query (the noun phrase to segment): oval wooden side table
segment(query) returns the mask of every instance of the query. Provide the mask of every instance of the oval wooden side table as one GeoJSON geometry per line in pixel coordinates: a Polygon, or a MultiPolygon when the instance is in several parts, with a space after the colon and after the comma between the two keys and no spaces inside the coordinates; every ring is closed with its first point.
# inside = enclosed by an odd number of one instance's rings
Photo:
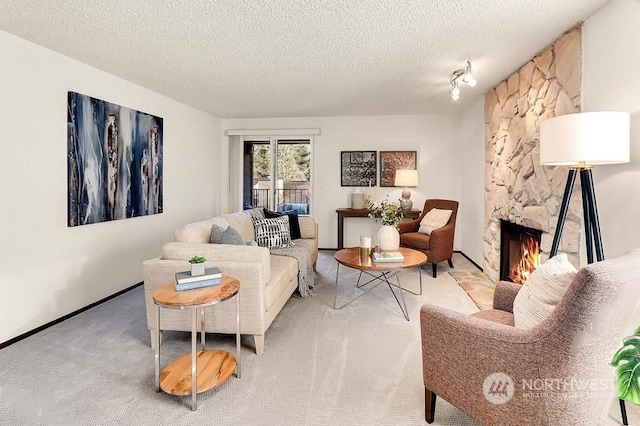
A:
{"type": "Polygon", "coordinates": [[[175,395],[192,395],[191,406],[192,411],[197,411],[197,393],[203,392],[224,383],[235,371],[236,377],[241,378],[239,297],[237,295],[241,284],[236,278],[223,276],[219,285],[190,290],[180,291],[175,291],[175,283],[169,283],[157,289],[152,296],[157,307],[156,316],[156,324],[158,343],[155,350],[155,387],[157,393],[161,390],[167,393],[175,395]],[[177,309],[192,309],[192,343],[191,354],[187,354],[175,360],[160,371],[160,308],[177,309]],[[205,338],[205,307],[226,301],[235,296],[236,300],[236,354],[220,350],[207,350],[205,338]],[[201,350],[197,352],[197,323],[198,311],[200,311],[201,323],[201,350]]]}

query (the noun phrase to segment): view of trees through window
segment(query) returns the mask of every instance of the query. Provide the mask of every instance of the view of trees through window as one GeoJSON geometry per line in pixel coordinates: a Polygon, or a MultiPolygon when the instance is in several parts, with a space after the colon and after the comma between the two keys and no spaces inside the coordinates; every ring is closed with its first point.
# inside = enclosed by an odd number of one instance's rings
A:
{"type": "MultiPolygon", "coordinates": [[[[278,178],[287,181],[309,181],[310,177],[310,145],[307,143],[284,143],[280,140],[277,146],[277,162],[278,178]]],[[[270,165],[271,159],[270,144],[253,144],[253,180],[260,180],[268,179],[270,175],[270,165]]]]}

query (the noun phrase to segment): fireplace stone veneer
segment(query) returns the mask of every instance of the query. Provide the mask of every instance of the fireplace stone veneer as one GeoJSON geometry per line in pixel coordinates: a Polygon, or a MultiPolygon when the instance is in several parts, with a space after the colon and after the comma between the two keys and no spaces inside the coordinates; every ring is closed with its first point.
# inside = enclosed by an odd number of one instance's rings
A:
{"type": "MultiPolygon", "coordinates": [[[[566,182],[567,168],[541,166],[539,155],[539,126],[541,121],[551,117],[580,111],[581,101],[581,25],[564,35],[485,95],[484,115],[485,119],[485,196],[483,262],[483,270],[490,280],[497,282],[500,277],[500,219],[543,231],[541,240],[542,262],[546,259],[550,251],[566,182]]],[[[559,251],[566,253],[574,265],[578,267],[581,229],[581,208],[580,197],[572,197],[559,251]]],[[[580,187],[573,190],[579,192],[580,187]]]]}

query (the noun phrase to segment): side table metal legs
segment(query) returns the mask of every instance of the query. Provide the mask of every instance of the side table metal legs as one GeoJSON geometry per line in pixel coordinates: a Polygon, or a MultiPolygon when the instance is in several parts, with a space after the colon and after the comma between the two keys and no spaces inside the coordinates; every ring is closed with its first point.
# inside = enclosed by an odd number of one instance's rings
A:
{"type": "Polygon", "coordinates": [[[241,341],[240,327],[239,298],[239,294],[235,294],[236,302],[236,377],[239,378],[241,377],[241,361],[240,357],[241,341]]]}
{"type": "Polygon", "coordinates": [[[160,337],[161,333],[160,328],[160,305],[156,305],[156,332],[157,332],[154,358],[155,366],[155,391],[160,393],[160,383],[159,379],[160,369],[160,343],[161,345],[160,337]]]}
{"type": "MultiPolygon", "coordinates": [[[[191,382],[192,386],[191,397],[192,395],[191,407],[192,411],[197,411],[197,308],[194,309],[192,309],[192,340],[191,363],[191,382]]],[[[203,327],[202,331],[203,347],[204,345],[204,336],[205,332],[203,327]]],[[[204,320],[203,325],[204,327],[204,320]]]]}

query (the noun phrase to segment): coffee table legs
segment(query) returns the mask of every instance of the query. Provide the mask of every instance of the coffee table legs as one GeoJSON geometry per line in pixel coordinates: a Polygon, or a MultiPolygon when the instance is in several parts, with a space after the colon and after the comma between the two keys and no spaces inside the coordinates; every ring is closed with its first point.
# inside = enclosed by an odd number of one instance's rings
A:
{"type": "MultiPolygon", "coordinates": [[[[337,306],[337,299],[340,263],[338,263],[336,270],[333,306],[334,309],[341,309],[355,301],[370,291],[382,282],[386,282],[389,288],[400,308],[406,320],[410,321],[408,311],[405,300],[404,301],[403,291],[408,291],[413,294],[417,294],[403,288],[398,277],[398,271],[383,271],[378,275],[373,274],[368,271],[361,270],[356,284],[356,288],[360,289],[372,283],[377,281],[377,284],[365,290],[362,290],[361,294],[341,306],[337,306]],[[363,283],[360,282],[363,274],[365,274],[372,278],[368,281],[363,283]],[[399,288],[400,292],[400,299],[393,290],[393,286],[399,288]],[[397,284],[392,284],[388,279],[393,276],[395,276],[397,284]]],[[[421,270],[420,273],[420,294],[422,294],[422,283],[421,270]]]]}

